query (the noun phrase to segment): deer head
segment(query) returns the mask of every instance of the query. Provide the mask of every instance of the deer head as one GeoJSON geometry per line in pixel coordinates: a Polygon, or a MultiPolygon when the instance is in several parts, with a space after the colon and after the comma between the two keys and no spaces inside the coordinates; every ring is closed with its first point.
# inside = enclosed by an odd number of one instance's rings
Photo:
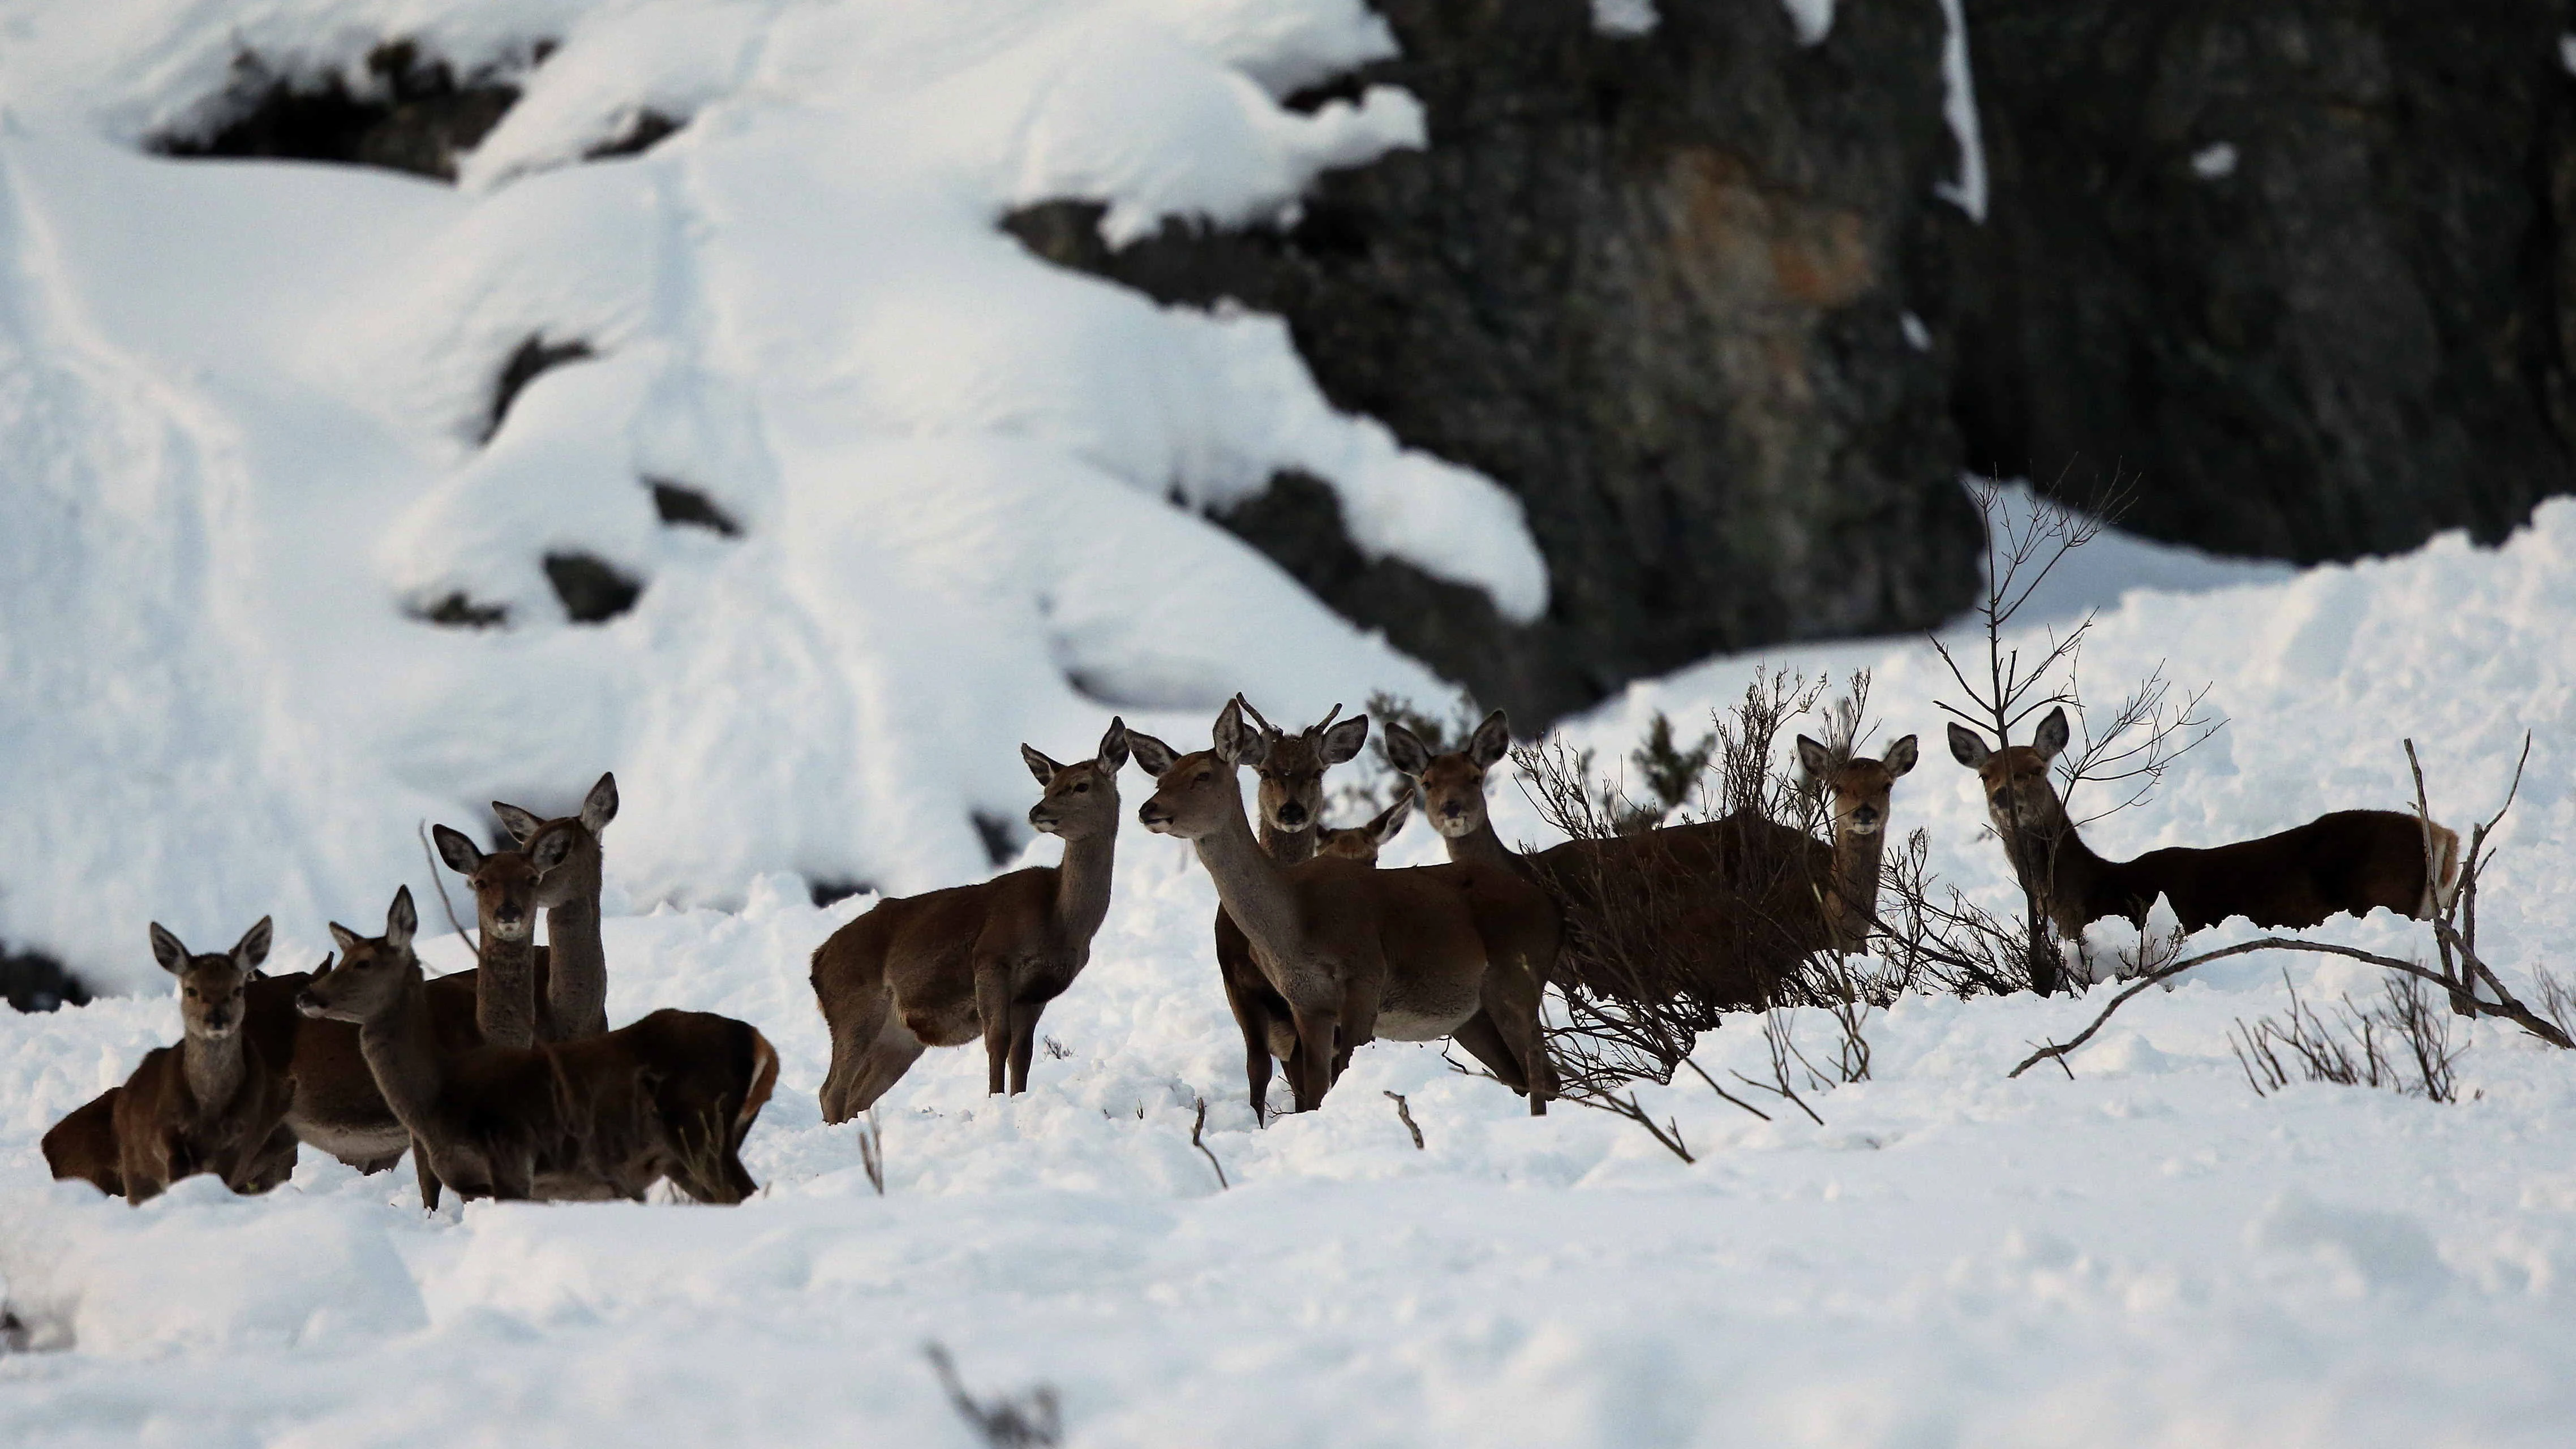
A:
{"type": "Polygon", "coordinates": [[[2032,833],[2052,837],[2066,829],[2064,805],[2049,775],[2049,764],[2069,742],[2069,725],[2062,707],[2057,707],[2039,723],[2030,745],[1990,749],[1978,734],[1955,722],[1948,726],[1950,750],[1961,765],[1977,770],[1993,824],[2009,845],[2020,837],[2032,833]]]}
{"type": "Polygon", "coordinates": [[[1028,820],[1036,830],[1074,841],[1117,829],[1119,805],[1116,776],[1130,755],[1129,734],[1121,719],[1114,716],[1092,759],[1068,765],[1060,764],[1029,745],[1020,746],[1024,761],[1045,791],[1042,799],[1029,811],[1028,820]]]}
{"type": "Polygon", "coordinates": [[[1360,826],[1324,830],[1317,854],[1374,865],[1382,847],[1399,833],[1409,818],[1413,802],[1413,794],[1409,791],[1378,815],[1360,826]]]}
{"type": "Polygon", "coordinates": [[[360,1023],[385,1012],[422,974],[412,944],[417,928],[417,915],[407,886],[399,887],[389,907],[384,935],[367,939],[335,921],[328,927],[340,951],[336,967],[327,960],[297,996],[297,1010],[307,1017],[360,1023]]]}
{"type": "Polygon", "coordinates": [[[1228,703],[1213,725],[1211,750],[1181,754],[1157,738],[1139,733],[1130,734],[1135,760],[1158,781],[1155,793],[1139,808],[1138,819],[1151,831],[1193,841],[1223,828],[1229,816],[1241,818],[1241,801],[1236,773],[1238,765],[1260,766],[1269,745],[1264,733],[1245,721],[1240,699],[1228,703]]]}
{"type": "Polygon", "coordinates": [[[1389,761],[1398,772],[1417,782],[1426,818],[1438,834],[1453,839],[1474,835],[1486,825],[1485,781],[1488,771],[1510,751],[1510,736],[1505,712],[1496,709],[1479,724],[1461,751],[1434,756],[1420,739],[1398,723],[1386,726],[1385,745],[1389,761]]]}
{"type": "Polygon", "coordinates": [[[433,838],[440,856],[450,868],[464,875],[478,902],[478,919],[483,929],[499,940],[515,942],[527,939],[533,931],[536,910],[545,904],[545,887],[553,874],[579,846],[572,832],[549,829],[539,832],[536,843],[528,849],[485,853],[462,833],[442,824],[433,827],[433,838]]]}
{"type": "Polygon", "coordinates": [[[1365,714],[1335,724],[1341,705],[1335,704],[1324,720],[1296,734],[1288,734],[1271,725],[1240,694],[1235,698],[1260,731],[1265,751],[1255,768],[1258,778],[1257,805],[1262,821],[1276,831],[1293,832],[1309,829],[1321,819],[1323,804],[1321,780],[1327,768],[1354,758],[1365,743],[1370,722],[1365,714]]]}
{"type": "Polygon", "coordinates": [[[1895,741],[1880,759],[1853,756],[1837,763],[1828,747],[1802,734],[1795,739],[1802,775],[1811,786],[1831,792],[1835,838],[1870,838],[1885,829],[1893,783],[1913,768],[1919,758],[1916,738],[1910,734],[1895,741]]]}
{"type": "Polygon", "coordinates": [[[490,802],[494,815],[545,876],[536,905],[551,908],[598,893],[602,876],[600,835],[617,814],[619,798],[613,773],[604,773],[592,786],[577,814],[548,821],[522,808],[499,801],[490,802]]]}
{"type": "Polygon", "coordinates": [[[175,935],[156,922],[148,928],[155,960],[179,981],[183,1024],[186,1036],[213,1041],[225,1040],[238,1030],[243,1019],[243,996],[246,983],[258,977],[272,940],[272,920],[265,916],[247,931],[228,954],[192,954],[175,935]]]}

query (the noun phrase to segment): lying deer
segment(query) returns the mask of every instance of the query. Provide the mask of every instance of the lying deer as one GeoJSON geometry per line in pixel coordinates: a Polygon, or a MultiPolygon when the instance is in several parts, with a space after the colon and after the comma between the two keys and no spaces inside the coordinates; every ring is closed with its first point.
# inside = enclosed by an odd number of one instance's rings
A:
{"type": "Polygon", "coordinates": [[[775,1084],[779,1060],[764,1036],[746,1023],[707,1013],[664,1009],[603,1035],[528,1048],[477,1045],[458,1052],[443,1046],[431,1022],[426,979],[412,945],[418,921],[407,885],[395,893],[382,937],[364,938],[336,922],[329,924],[340,957],[310,978],[296,1000],[303,1015],[356,1024],[363,1054],[385,1098],[443,1183],[463,1195],[510,1199],[642,1198],[654,1181],[666,1179],[701,1203],[736,1203],[758,1190],[737,1152],[775,1084]]]}
{"type": "MultiPolygon", "coordinates": [[[[1321,722],[1293,734],[1277,729],[1238,694],[1237,698],[1260,732],[1264,748],[1255,769],[1258,837],[1262,850],[1283,867],[1315,859],[1324,843],[1322,779],[1327,770],[1356,756],[1365,743],[1370,722],[1365,714],[1335,723],[1341,707],[1337,702],[1321,722]]],[[[1272,988],[1255,961],[1248,937],[1220,904],[1214,922],[1214,945],[1222,988],[1245,1043],[1248,1094],[1257,1123],[1265,1117],[1273,1059],[1289,1064],[1293,1083],[1298,1039],[1288,1001],[1272,988]]]]}
{"type": "Polygon", "coordinates": [[[66,1115],[44,1134],[40,1146],[54,1180],[86,1180],[111,1197],[125,1195],[115,1120],[116,1105],[122,1094],[122,1087],[113,1087],[66,1115]]]}
{"type": "Polygon", "coordinates": [[[1409,820],[1413,804],[1412,792],[1408,791],[1394,803],[1361,825],[1341,828],[1326,828],[1320,833],[1316,856],[1340,859],[1373,866],[1377,863],[1383,847],[1395,837],[1409,820]]]}
{"type": "Polygon", "coordinates": [[[283,1125],[293,1086],[244,1031],[244,987],[268,955],[272,923],[264,916],[228,953],[194,954],[157,922],[149,928],[155,960],[179,981],[184,1037],[178,1046],[153,1049],[114,1095],[112,1113],[120,1189],[130,1204],[159,1195],[172,1182],[201,1172],[215,1174],[237,1193],[264,1193],[291,1175],[298,1151],[295,1137],[283,1125]]]}
{"type": "Polygon", "coordinates": [[[1025,1091],[1041,1012],[1081,973],[1109,904],[1119,810],[1117,774],[1128,758],[1129,734],[1114,717],[1093,758],[1064,766],[1024,743],[1021,756],[1045,792],[1028,814],[1032,827],[1065,840],[1061,866],[1024,868],[981,882],[882,902],[834,932],[813,954],[810,978],[832,1039],[832,1061],[819,1097],[824,1121],[837,1124],[864,1112],[897,1082],[925,1049],[983,1041],[991,1093],[1025,1091]]]}
{"type": "Polygon", "coordinates": [[[1990,749],[1979,734],[1953,722],[1947,731],[1951,752],[1960,763],[1978,772],[1991,819],[2022,884],[2037,890],[2061,938],[2080,941],[2084,927],[2104,917],[2123,917],[2142,929],[2157,896],[2166,896],[2185,930],[2197,931],[2241,915],[2259,927],[2296,929],[2316,926],[2335,913],[2361,915],[2378,906],[2423,920],[2447,904],[2456,881],[2458,846],[2456,832],[2403,812],[2338,810],[2279,834],[2207,848],[2168,847],[2122,862],[2103,859],[2083,842],[2048,774],[2051,761],[2067,746],[2071,727],[2061,706],[2041,721],[2030,745],[1990,749]]]}
{"type": "Polygon", "coordinates": [[[1228,914],[1244,928],[1263,978],[1287,1005],[1298,1044],[1289,1074],[1297,1111],[1314,1110],[1356,1047],[1380,1036],[1417,1042],[1451,1037],[1529,1099],[1532,1115],[1543,1115],[1556,1078],[1541,1032],[1540,1001],[1558,946],[1555,913],[1542,893],[1506,869],[1470,863],[1383,872],[1335,858],[1282,867],[1262,851],[1244,811],[1236,770],[1261,761],[1268,741],[1244,719],[1240,701],[1230,702],[1215,722],[1212,750],[1183,755],[1150,736],[1133,736],[1137,759],[1159,783],[1138,817],[1150,830],[1191,841],[1228,914]]]}
{"type": "Polygon", "coordinates": [[[1389,726],[1385,745],[1392,766],[1416,782],[1428,820],[1446,840],[1451,859],[1512,867],[1549,888],[1567,914],[1568,943],[1558,976],[1575,987],[1635,991],[1634,972],[1607,972],[1595,958],[1606,944],[1624,953],[1671,951],[1672,989],[1686,988],[1716,1005],[1753,1006],[1767,1003],[1774,983],[1815,952],[1858,950],[1874,917],[1892,787],[1918,762],[1918,742],[1910,735],[1895,741],[1880,759],[1843,756],[1807,736],[1796,737],[1806,787],[1827,791],[1832,799],[1832,844],[1750,812],[1606,839],[1570,841],[1526,857],[1508,848],[1492,827],[1485,797],[1486,776],[1511,747],[1506,716],[1495,710],[1459,750],[1435,755],[1402,726],[1389,726]],[[1628,940],[1648,932],[1659,940],[1628,940]]]}
{"type": "Polygon", "coordinates": [[[617,813],[619,800],[613,773],[605,773],[594,783],[577,815],[548,820],[498,800],[490,807],[540,873],[538,903],[546,908],[548,943],[542,977],[545,1008],[540,1020],[550,1040],[567,1040],[606,1032],[607,973],[601,934],[602,851],[599,837],[617,813]]]}

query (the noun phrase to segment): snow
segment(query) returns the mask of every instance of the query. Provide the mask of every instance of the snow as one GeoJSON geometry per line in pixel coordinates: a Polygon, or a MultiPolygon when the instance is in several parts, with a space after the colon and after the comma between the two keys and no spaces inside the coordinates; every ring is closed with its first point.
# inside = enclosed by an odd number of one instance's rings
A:
{"type": "Polygon", "coordinates": [[[1935,183],[1935,194],[1957,206],[1974,221],[1984,222],[1988,203],[1988,174],[1975,99],[1966,20],[1961,0],[1942,0],[1946,31],[1941,60],[1944,82],[1944,115],[1959,152],[1959,170],[1955,180],[1935,183]]]}
{"type": "MultiPolygon", "coordinates": [[[[969,811],[1016,820],[1033,795],[1013,746],[1080,754],[1111,713],[1186,745],[1237,687],[1285,722],[1384,687],[1434,705],[1447,689],[1198,516],[1294,465],[1336,485],[1362,541],[1536,610],[1547,583],[1506,496],[1325,406],[1272,318],[1164,308],[1031,261],[992,226],[1008,206],[1069,189],[1105,203],[1113,232],[1288,209],[1314,169],[1419,140],[1419,110],[1391,91],[1299,116],[1275,100],[1393,44],[1357,1],[269,0],[42,0],[0,14],[0,875],[0,939],[48,948],[146,993],[0,1023],[0,1286],[29,1352],[0,1352],[0,1442],[25,1446],[971,1442],[920,1352],[937,1340],[979,1394],[1057,1387],[1072,1444],[2559,1445],[2576,1410],[2576,1180],[2562,1148],[2576,1105],[2569,1063],[2492,1023],[2469,1029],[2457,1105],[2307,1083],[2256,1096],[2227,1048],[2230,1028],[2288,1005],[2376,989],[2359,964],[2247,955],[2139,997],[2062,1072],[2004,1073],[2106,1000],[1905,999],[1870,1025],[1875,1075],[1756,1120],[1692,1085],[1641,1093],[1698,1158],[1685,1165],[1627,1123],[1564,1106],[1544,1119],[1420,1045],[1368,1046],[1319,1112],[1256,1129],[1207,943],[1214,893],[1185,846],[1127,828],[1090,969],[1048,1012],[1030,1094],[992,1101],[973,1050],[930,1052],[884,1102],[885,1195],[814,1102],[828,1056],[806,957],[875,896],[811,905],[817,880],[913,891],[985,872],[969,811]],[[554,810],[613,766],[624,808],[605,838],[613,1020],[673,1004],[754,1021],[781,1049],[783,1077],[744,1154],[767,1191],[743,1207],[477,1204],[421,1215],[407,1171],[368,1179],[315,1153],[264,1199],[187,1183],[138,1210],[45,1177],[39,1135],[178,1030],[143,922],[213,939],[274,911],[281,967],[318,959],[329,918],[369,928],[401,882],[440,920],[414,822],[475,823],[492,797],[554,810]],[[203,107],[241,45],[307,75],[350,67],[393,23],[464,65],[518,66],[528,95],[449,188],[369,171],[149,159],[133,143],[203,107]],[[593,629],[564,623],[537,563],[551,549],[588,551],[646,581],[635,612],[593,629]],[[481,446],[494,373],[531,334],[599,353],[539,377],[481,446]],[[643,478],[696,487],[744,525],[739,539],[659,523],[643,478]],[[403,613],[443,589],[513,609],[508,630],[431,629],[403,613]],[[643,158],[576,162],[647,108],[690,123],[643,158]]],[[[2017,625],[2025,651],[2094,613],[2082,669],[2095,712],[2158,664],[2229,720],[2146,804],[2089,828],[2106,855],[2245,837],[2411,795],[2400,739],[2422,750],[2438,818],[2462,828],[2501,799],[2524,731],[2536,745],[2482,902],[2481,943],[2517,982],[2573,930],[2576,503],[2552,502],[2499,550],[2447,536],[2406,558],[2295,572],[2106,534],[2054,576],[2017,625]]],[[[1638,683],[1567,732],[1616,760],[1660,709],[1689,737],[1764,664],[1873,672],[1878,735],[1927,741],[1892,805],[1942,877],[1996,908],[2016,897],[1971,778],[1937,747],[1947,674],[1911,637],[1766,650],[1638,683]]],[[[1702,1042],[1703,1067],[1764,1075],[1762,1034],[1747,1019],[1702,1042]]],[[[2423,929],[2382,915],[2316,934],[2420,958],[2423,929]]],[[[1493,796],[1507,838],[1545,839],[1508,781],[1493,796]]],[[[1389,867],[1439,858],[1418,825],[1388,846],[1389,867]]],[[[1968,95],[1964,35],[1952,5],[1954,120],[1968,95]]],[[[445,935],[423,943],[437,970],[471,959],[445,935]]]]}
{"type": "Polygon", "coordinates": [[[2239,160],[2237,148],[2231,143],[2219,142],[2196,151],[2189,160],[2194,175],[2203,180],[2216,180],[2231,176],[2235,171],[2239,160]]]}
{"type": "Polygon", "coordinates": [[[1834,18],[1835,0],[1782,0],[1800,45],[1811,47],[1821,43],[1829,35],[1834,18]]]}
{"type": "Polygon", "coordinates": [[[1651,33],[1661,21],[1654,0],[1590,0],[1594,27],[1598,33],[1625,38],[1640,37],[1651,33]]]}

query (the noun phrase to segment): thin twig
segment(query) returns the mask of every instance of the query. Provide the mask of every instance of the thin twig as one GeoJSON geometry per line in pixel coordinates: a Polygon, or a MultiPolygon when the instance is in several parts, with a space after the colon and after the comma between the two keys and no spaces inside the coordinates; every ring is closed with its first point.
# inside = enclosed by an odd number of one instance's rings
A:
{"type": "Polygon", "coordinates": [[[1229,1190],[1230,1184],[1219,1161],[1203,1140],[1202,1135],[1206,1111],[1206,1101],[1201,1097],[1195,1100],[1195,1115],[1190,1143],[1205,1156],[1214,1170],[1222,1191],[1229,1190]]]}
{"type": "Polygon", "coordinates": [[[424,852],[432,881],[440,896],[445,913],[456,933],[480,950],[474,937],[462,924],[457,915],[445,884],[439,861],[431,845],[426,826],[426,820],[416,821],[416,831],[424,852]]]}
{"type": "Polygon", "coordinates": [[[1423,1133],[1410,1113],[1406,1096],[1392,1091],[1383,1091],[1382,1095],[1395,1102],[1398,1117],[1410,1135],[1414,1146],[1419,1150],[1426,1150],[1423,1133]]]}

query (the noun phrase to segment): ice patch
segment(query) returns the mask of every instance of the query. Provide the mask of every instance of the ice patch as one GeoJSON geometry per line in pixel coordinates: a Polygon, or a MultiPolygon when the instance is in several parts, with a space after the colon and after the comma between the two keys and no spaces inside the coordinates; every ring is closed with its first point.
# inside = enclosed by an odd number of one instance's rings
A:
{"type": "Polygon", "coordinates": [[[1835,11],[1835,0],[1781,0],[1791,20],[1798,44],[1813,47],[1826,39],[1831,29],[1835,11]]]}

